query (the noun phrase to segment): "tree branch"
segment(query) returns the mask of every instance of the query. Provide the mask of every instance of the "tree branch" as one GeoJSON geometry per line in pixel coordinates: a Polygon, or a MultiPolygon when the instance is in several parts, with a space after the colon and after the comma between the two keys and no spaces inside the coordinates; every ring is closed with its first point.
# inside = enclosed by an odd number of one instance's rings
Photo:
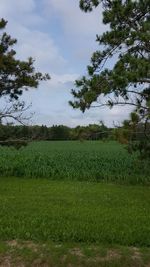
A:
{"type": "MultiPolygon", "coordinates": [[[[119,102],[114,102],[112,103],[112,107],[115,105],[119,105],[123,106],[124,105],[128,105],[138,107],[139,105],[135,103],[131,102],[125,102],[117,101],[119,102]]],[[[103,107],[107,106],[110,107],[110,104],[108,103],[103,103],[103,104],[91,106],[91,108],[103,107]]],[[[140,108],[142,108],[146,110],[148,110],[148,107],[142,106],[140,104],[140,108]]]]}

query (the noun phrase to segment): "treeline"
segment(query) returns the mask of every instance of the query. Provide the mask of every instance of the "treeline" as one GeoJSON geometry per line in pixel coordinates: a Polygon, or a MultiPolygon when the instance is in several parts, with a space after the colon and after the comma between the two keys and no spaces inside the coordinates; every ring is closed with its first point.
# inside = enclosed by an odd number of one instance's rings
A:
{"type": "Polygon", "coordinates": [[[150,137],[150,127],[149,123],[145,132],[145,124],[139,124],[134,129],[125,124],[121,127],[109,128],[102,123],[98,125],[96,124],[91,124],[87,126],[79,126],[72,128],[62,125],[53,125],[52,127],[48,127],[44,125],[40,126],[37,125],[33,126],[26,126],[22,125],[16,126],[8,124],[4,125],[0,124],[0,141],[13,140],[93,140],[110,139],[117,140],[122,143],[127,143],[131,140],[143,140],[147,137],[150,137]]]}
{"type": "Polygon", "coordinates": [[[99,125],[95,124],[91,124],[87,126],[78,126],[74,128],[72,128],[62,125],[54,125],[51,127],[43,126],[45,125],[39,126],[25,126],[21,125],[17,126],[7,125],[0,125],[0,141],[13,140],[21,140],[19,139],[26,140],[98,140],[110,138],[112,135],[112,129],[107,127],[103,123],[99,125]]]}

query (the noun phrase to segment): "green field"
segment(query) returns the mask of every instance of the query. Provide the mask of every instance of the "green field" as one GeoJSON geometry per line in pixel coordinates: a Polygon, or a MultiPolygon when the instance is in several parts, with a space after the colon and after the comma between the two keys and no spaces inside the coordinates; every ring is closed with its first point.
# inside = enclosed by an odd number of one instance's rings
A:
{"type": "MultiPolygon", "coordinates": [[[[71,266],[144,266],[144,254],[147,255],[145,259],[150,260],[150,228],[150,187],[117,185],[100,183],[95,183],[72,181],[73,182],[52,181],[44,179],[0,178],[0,240],[3,241],[2,245],[2,256],[5,250],[17,260],[18,254],[25,260],[31,259],[31,265],[26,266],[32,266],[33,259],[40,257],[34,251],[34,247],[39,246],[44,253],[42,257],[48,258],[47,254],[49,250],[49,261],[53,252],[55,258],[59,256],[58,260],[63,258],[65,252],[68,256],[68,265],[45,265],[48,266],[69,266],[76,256],[76,261],[71,266]],[[103,265],[98,265],[98,260],[94,263],[89,263],[89,257],[91,257],[91,262],[102,254],[112,253],[117,247],[117,255],[121,253],[121,259],[115,254],[114,258],[106,259],[107,265],[102,259],[103,265]],[[134,258],[134,248],[139,251],[143,260],[138,258],[134,258]],[[14,241],[9,240],[20,240],[25,243],[16,246],[14,251],[14,241]],[[75,250],[77,255],[71,256],[70,252],[75,250]],[[84,254],[84,258],[80,259],[81,250],[84,254]],[[123,257],[126,250],[126,261],[123,257]],[[139,265],[132,265],[133,262],[139,265]],[[44,248],[41,244],[46,244],[44,248]],[[81,264],[77,265],[78,260],[81,264]],[[54,242],[52,246],[51,242],[54,242]]],[[[34,265],[37,266],[46,266],[44,265],[34,265]]],[[[20,266],[15,264],[12,266],[20,266]]]]}
{"type": "Polygon", "coordinates": [[[115,142],[87,141],[83,142],[73,141],[57,141],[53,142],[33,142],[27,147],[17,151],[13,148],[0,147],[0,176],[9,176],[41,178],[59,179],[63,180],[94,181],[104,181],[121,183],[132,184],[150,184],[150,170],[148,162],[140,163],[136,155],[129,155],[122,145],[115,142]]]}
{"type": "Polygon", "coordinates": [[[50,181],[43,179],[0,178],[0,239],[5,240],[17,239],[43,241],[51,240],[65,242],[82,242],[125,245],[144,246],[150,246],[150,189],[146,187],[133,186],[109,185],[98,183],[50,181]]]}
{"type": "Polygon", "coordinates": [[[35,142],[18,151],[12,148],[0,148],[0,262],[0,266],[27,267],[95,267],[149,267],[150,261],[150,172],[148,162],[140,163],[135,155],[130,156],[124,148],[115,142],[69,142],[35,142]]]}

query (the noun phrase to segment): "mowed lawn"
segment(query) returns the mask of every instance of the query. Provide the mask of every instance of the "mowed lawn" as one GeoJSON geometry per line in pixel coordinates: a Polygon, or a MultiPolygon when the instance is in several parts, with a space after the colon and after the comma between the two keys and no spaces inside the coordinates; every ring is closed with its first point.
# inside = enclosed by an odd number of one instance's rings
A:
{"type": "Polygon", "coordinates": [[[0,240],[31,240],[35,242],[45,242],[49,241],[58,242],[71,242],[110,245],[120,245],[142,247],[146,247],[150,246],[150,188],[142,186],[130,186],[88,182],[83,182],[73,181],[71,182],[53,181],[42,179],[8,178],[0,177],[0,240]]]}

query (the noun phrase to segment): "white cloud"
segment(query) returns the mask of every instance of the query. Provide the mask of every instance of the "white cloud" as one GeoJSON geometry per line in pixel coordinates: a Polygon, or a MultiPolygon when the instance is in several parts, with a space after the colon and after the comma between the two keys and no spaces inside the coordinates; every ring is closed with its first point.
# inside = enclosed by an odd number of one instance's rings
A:
{"type": "Polygon", "coordinates": [[[58,86],[64,84],[70,83],[75,81],[79,76],[79,74],[65,74],[59,75],[55,74],[51,74],[51,80],[49,81],[49,85],[52,86],[58,86]]]}
{"type": "Polygon", "coordinates": [[[1,0],[0,3],[0,16],[13,16],[17,18],[18,15],[20,15],[20,13],[25,13],[32,12],[35,8],[35,1],[33,0],[1,0]]]}
{"type": "Polygon", "coordinates": [[[102,22],[102,8],[101,6],[90,13],[85,13],[79,9],[79,0],[43,0],[43,5],[45,9],[45,13],[50,25],[54,18],[56,22],[56,27],[59,25],[61,32],[61,37],[62,45],[67,44],[68,51],[67,52],[70,58],[70,63],[76,66],[83,66],[80,71],[84,72],[88,63],[89,65],[90,58],[93,52],[98,49],[98,43],[96,43],[96,34],[101,34],[107,28],[102,22]]]}
{"type": "Polygon", "coordinates": [[[119,109],[117,114],[114,115],[110,110],[104,109],[106,110],[100,110],[102,109],[91,111],[91,110],[85,113],[84,114],[79,111],[75,110],[71,110],[69,113],[68,110],[65,105],[63,110],[63,108],[59,110],[53,111],[52,110],[48,112],[48,110],[46,110],[42,112],[36,111],[35,115],[33,118],[33,123],[35,124],[37,123],[41,125],[42,124],[46,124],[50,126],[54,124],[63,124],[72,127],[74,127],[78,125],[85,125],[92,124],[96,123],[97,125],[102,119],[107,126],[112,127],[115,125],[120,125],[122,121],[129,118],[129,111],[127,112],[128,111],[124,108],[119,109]]]}
{"type": "Polygon", "coordinates": [[[45,7],[46,13],[49,17],[53,15],[55,11],[55,15],[58,16],[61,21],[65,33],[69,34],[69,36],[73,35],[73,36],[77,35],[81,35],[89,37],[90,36],[103,30],[103,28],[104,28],[100,22],[101,22],[102,18],[102,12],[101,8],[97,9],[90,13],[86,13],[86,14],[80,10],[79,5],[79,1],[77,0],[47,0],[43,0],[45,7]]]}
{"type": "MultiPolygon", "coordinates": [[[[24,11],[24,5],[19,4],[19,1],[14,1],[14,5],[12,9],[12,14],[9,13],[8,2],[10,5],[10,0],[7,0],[5,4],[3,0],[3,9],[7,9],[5,11],[6,19],[8,19],[7,29],[6,27],[7,32],[11,34],[12,37],[17,39],[17,47],[15,48],[17,52],[17,57],[24,60],[31,56],[35,59],[35,67],[39,70],[43,72],[47,72],[51,73],[51,71],[61,73],[64,69],[67,63],[67,62],[59,50],[59,48],[52,37],[48,33],[34,29],[27,24],[33,25],[31,18],[32,13],[30,14],[26,11],[30,10],[31,12],[35,1],[27,0],[28,9],[27,7],[24,11]],[[18,19],[17,15],[18,7],[21,9],[22,19],[18,19]],[[27,23],[24,25],[25,16],[27,23]],[[27,12],[27,15],[24,14],[27,12]]],[[[39,21],[43,19],[41,17],[33,13],[33,21],[36,17],[36,21],[41,22],[39,21]]],[[[24,3],[26,1],[20,1],[24,3]]],[[[1,13],[0,11],[0,16],[2,16],[1,13]]]]}
{"type": "Polygon", "coordinates": [[[35,60],[36,58],[35,66],[39,69],[43,71],[46,71],[51,73],[52,71],[60,73],[61,71],[65,66],[67,62],[60,53],[59,49],[53,39],[46,33],[41,32],[37,31],[33,31],[27,30],[25,29],[23,34],[20,38],[19,41],[19,45],[17,50],[20,58],[22,57],[27,58],[30,54],[35,60]]]}

